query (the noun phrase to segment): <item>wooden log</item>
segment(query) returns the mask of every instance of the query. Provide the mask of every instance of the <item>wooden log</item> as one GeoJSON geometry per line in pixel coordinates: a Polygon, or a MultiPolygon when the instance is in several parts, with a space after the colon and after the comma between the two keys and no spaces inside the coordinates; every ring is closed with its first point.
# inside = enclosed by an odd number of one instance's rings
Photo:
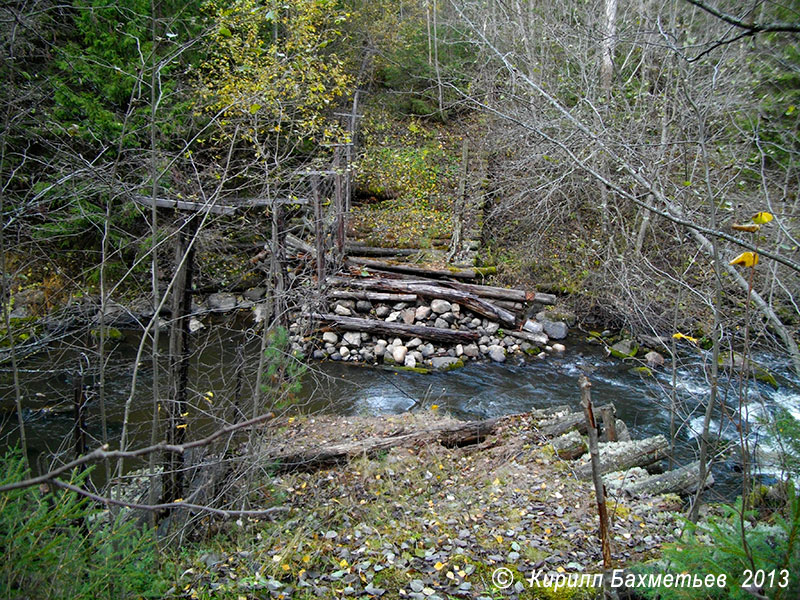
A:
{"type": "Polygon", "coordinates": [[[545,346],[550,341],[547,335],[543,333],[536,334],[520,330],[516,330],[507,333],[510,335],[538,346],[545,346]]]}
{"type": "Polygon", "coordinates": [[[347,255],[354,258],[359,257],[402,257],[413,256],[425,252],[425,249],[417,248],[393,248],[377,247],[356,243],[346,243],[345,248],[347,255]]]}
{"type": "Polygon", "coordinates": [[[343,330],[365,332],[380,335],[411,338],[416,337],[433,341],[458,344],[474,342],[480,337],[476,331],[464,331],[414,325],[407,325],[403,323],[389,323],[384,321],[340,316],[332,314],[314,313],[308,316],[315,320],[328,323],[343,330]]]}
{"type": "Polygon", "coordinates": [[[603,441],[610,442],[614,442],[618,441],[616,426],[616,419],[613,408],[605,407],[599,411],[602,417],[602,421],[604,430],[603,435],[603,441]]]}
{"type": "Polygon", "coordinates": [[[516,316],[510,312],[470,293],[428,282],[423,283],[412,281],[381,279],[370,279],[368,280],[354,280],[349,284],[353,287],[378,290],[396,293],[409,293],[429,298],[437,298],[455,302],[476,313],[496,321],[512,326],[516,325],[516,316]]]}
{"type": "MultiPolygon", "coordinates": [[[[662,434],[645,439],[629,442],[606,443],[600,450],[600,465],[599,469],[601,474],[629,469],[636,466],[643,467],[650,465],[666,457],[669,449],[669,444],[662,434]]],[[[592,476],[591,463],[582,463],[575,468],[576,476],[587,479],[592,476]]]]}
{"type": "Polygon", "coordinates": [[[551,441],[551,443],[556,455],[560,458],[566,460],[573,460],[578,458],[587,452],[587,445],[578,431],[573,430],[551,441]]]}
{"type": "Polygon", "coordinates": [[[350,258],[345,262],[350,266],[373,268],[396,272],[435,278],[447,278],[466,279],[470,280],[496,273],[496,267],[478,267],[471,269],[459,269],[455,268],[443,269],[432,269],[401,263],[396,263],[364,258],[350,258]]]}
{"type": "MultiPolygon", "coordinates": [[[[631,496],[650,496],[671,493],[675,493],[683,495],[694,493],[697,489],[700,477],[700,464],[698,460],[682,467],[657,475],[653,475],[643,480],[624,486],[622,491],[631,496]]],[[[709,475],[705,484],[705,488],[714,484],[713,476],[709,475]]]]}
{"type": "Polygon", "coordinates": [[[329,294],[331,298],[336,299],[365,300],[376,302],[415,302],[418,296],[414,294],[407,294],[387,293],[363,291],[330,290],[329,294]]]}
{"type": "Polygon", "coordinates": [[[165,208],[195,212],[208,212],[212,214],[223,215],[233,215],[236,211],[238,207],[213,203],[188,201],[176,199],[158,198],[154,198],[147,196],[138,196],[134,196],[134,201],[140,204],[151,207],[155,205],[156,208],[165,208]]]}
{"type": "Polygon", "coordinates": [[[447,447],[459,447],[482,442],[504,419],[496,418],[482,421],[440,425],[408,433],[383,437],[374,437],[346,443],[297,449],[295,444],[289,449],[269,455],[267,460],[274,463],[274,469],[280,472],[301,471],[310,471],[344,462],[353,458],[364,456],[372,456],[395,447],[405,447],[428,443],[438,443],[447,447]]]}
{"type": "MultiPolygon", "coordinates": [[[[540,433],[548,437],[555,437],[560,436],[572,430],[576,430],[583,434],[587,433],[585,421],[583,413],[574,412],[545,421],[541,422],[538,427],[540,433]]],[[[593,410],[600,411],[608,409],[615,410],[614,404],[607,404],[593,410]]]]}
{"type": "Polygon", "coordinates": [[[517,313],[521,313],[525,308],[523,304],[519,302],[515,302],[504,300],[494,300],[494,304],[501,307],[513,312],[517,313]]]}

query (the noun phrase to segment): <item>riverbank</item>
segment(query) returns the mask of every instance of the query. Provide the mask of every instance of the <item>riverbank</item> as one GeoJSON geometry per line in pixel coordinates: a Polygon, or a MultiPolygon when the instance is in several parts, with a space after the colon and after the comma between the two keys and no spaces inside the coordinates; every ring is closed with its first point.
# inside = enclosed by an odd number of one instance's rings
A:
{"type": "MultiPolygon", "coordinates": [[[[238,520],[224,529],[225,544],[195,549],[181,565],[182,576],[173,589],[175,596],[233,598],[269,593],[273,597],[297,598],[368,597],[403,598],[492,598],[499,590],[492,580],[494,570],[507,567],[522,587],[512,588],[503,597],[532,598],[564,597],[564,590],[532,589],[523,581],[536,573],[601,573],[602,560],[597,536],[598,520],[591,484],[575,476],[570,462],[558,458],[545,438],[535,429],[533,415],[506,418],[494,432],[477,444],[448,448],[434,441],[392,448],[371,457],[361,456],[332,469],[281,474],[271,478],[260,487],[264,506],[274,503],[288,509],[269,521],[238,520]]],[[[623,567],[658,556],[662,545],[673,540],[680,524],[673,511],[681,508],[676,495],[633,500],[619,495],[608,497],[614,565],[623,567]]],[[[452,420],[435,407],[425,411],[387,417],[307,417],[291,419],[280,428],[280,440],[314,440],[321,446],[445,425],[452,420]]],[[[569,597],[590,597],[597,591],[586,588],[569,597]]]]}

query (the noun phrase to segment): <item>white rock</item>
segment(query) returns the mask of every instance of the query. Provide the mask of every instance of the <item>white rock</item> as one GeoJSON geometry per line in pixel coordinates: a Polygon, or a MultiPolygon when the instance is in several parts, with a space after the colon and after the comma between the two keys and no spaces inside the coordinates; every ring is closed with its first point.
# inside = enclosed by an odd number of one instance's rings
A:
{"type": "Polygon", "coordinates": [[[552,349],[554,352],[561,353],[565,352],[566,349],[564,345],[559,343],[556,343],[552,345],[552,349]]]}
{"type": "Polygon", "coordinates": [[[350,347],[359,347],[361,343],[361,336],[360,332],[347,332],[342,335],[344,340],[350,347]]]}
{"type": "Polygon", "coordinates": [[[424,305],[416,308],[415,315],[415,319],[419,321],[426,320],[430,315],[432,311],[429,306],[424,305]]]}
{"type": "Polygon", "coordinates": [[[189,323],[189,332],[193,333],[201,329],[205,328],[205,326],[200,320],[195,317],[191,317],[189,323]]]}
{"type": "Polygon", "coordinates": [[[350,354],[350,350],[347,346],[343,346],[339,348],[339,353],[341,357],[346,359],[350,354]]]}
{"type": "Polygon", "coordinates": [[[432,311],[438,314],[443,314],[447,312],[451,311],[451,303],[445,300],[439,299],[434,299],[431,303],[431,307],[432,311]]]}
{"type": "Polygon", "coordinates": [[[489,356],[493,361],[498,362],[504,362],[506,359],[505,351],[503,347],[498,345],[493,345],[488,348],[488,352],[489,356]]]}
{"type": "Polygon", "coordinates": [[[405,346],[399,345],[401,346],[395,346],[392,351],[392,357],[396,363],[400,364],[404,364],[405,360],[408,350],[405,346]]]}
{"type": "Polygon", "coordinates": [[[409,349],[414,348],[416,348],[422,345],[422,341],[420,338],[416,337],[412,339],[412,340],[408,342],[407,346],[409,349]]]}
{"type": "Polygon", "coordinates": [[[324,332],[322,338],[325,343],[332,344],[336,344],[338,341],[338,335],[332,332],[324,332]]]}
{"type": "Polygon", "coordinates": [[[351,316],[352,314],[351,310],[345,307],[340,304],[336,304],[334,308],[335,315],[336,314],[342,316],[351,316]]]}
{"type": "Polygon", "coordinates": [[[523,330],[535,334],[539,334],[543,333],[544,329],[542,324],[538,322],[528,319],[523,326],[523,330]]]}
{"type": "Polygon", "coordinates": [[[393,311],[385,320],[385,322],[396,322],[400,316],[401,312],[399,311],[393,311]]]}
{"type": "Polygon", "coordinates": [[[455,349],[456,355],[457,357],[461,357],[464,353],[464,348],[462,344],[458,344],[455,349]]]}
{"type": "Polygon", "coordinates": [[[416,359],[413,354],[407,354],[404,360],[404,366],[410,368],[415,368],[417,363],[416,359]]]}

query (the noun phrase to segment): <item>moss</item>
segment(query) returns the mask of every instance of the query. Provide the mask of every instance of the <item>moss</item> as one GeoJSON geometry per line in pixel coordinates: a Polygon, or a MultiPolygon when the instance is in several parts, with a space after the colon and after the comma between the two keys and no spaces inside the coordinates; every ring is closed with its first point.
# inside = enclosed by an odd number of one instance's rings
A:
{"type": "MultiPolygon", "coordinates": [[[[123,339],[123,333],[119,329],[112,327],[105,327],[105,336],[107,340],[119,341],[123,339]]],[[[99,338],[101,330],[99,329],[92,329],[90,333],[92,337],[99,338]]]]}
{"type": "Polygon", "coordinates": [[[653,377],[653,372],[649,367],[645,366],[642,366],[634,368],[629,371],[633,374],[649,377],[653,377]]]}
{"type": "Polygon", "coordinates": [[[532,356],[538,356],[542,350],[538,347],[534,346],[524,351],[527,355],[532,356]]]}
{"type": "Polygon", "coordinates": [[[399,371],[405,371],[418,373],[423,374],[428,374],[432,373],[432,370],[427,368],[421,367],[410,367],[397,365],[394,365],[388,368],[388,370],[399,371]]]}
{"type": "Polygon", "coordinates": [[[765,383],[778,390],[779,386],[775,377],[767,368],[749,359],[745,361],[743,356],[737,352],[726,352],[720,354],[718,361],[719,366],[732,369],[739,370],[746,368],[748,373],[758,381],[765,383]]]}

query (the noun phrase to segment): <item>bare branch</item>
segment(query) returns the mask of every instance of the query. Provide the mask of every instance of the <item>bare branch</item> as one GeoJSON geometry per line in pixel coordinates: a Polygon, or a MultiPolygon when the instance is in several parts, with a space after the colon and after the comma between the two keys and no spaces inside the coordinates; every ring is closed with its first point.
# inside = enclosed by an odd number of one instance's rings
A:
{"type": "Polygon", "coordinates": [[[774,32],[800,33],[800,23],[784,22],[762,23],[749,23],[739,18],[724,12],[716,8],[711,6],[700,0],[684,0],[693,5],[723,21],[735,27],[746,30],[747,35],[755,35],[759,33],[774,32]]]}

